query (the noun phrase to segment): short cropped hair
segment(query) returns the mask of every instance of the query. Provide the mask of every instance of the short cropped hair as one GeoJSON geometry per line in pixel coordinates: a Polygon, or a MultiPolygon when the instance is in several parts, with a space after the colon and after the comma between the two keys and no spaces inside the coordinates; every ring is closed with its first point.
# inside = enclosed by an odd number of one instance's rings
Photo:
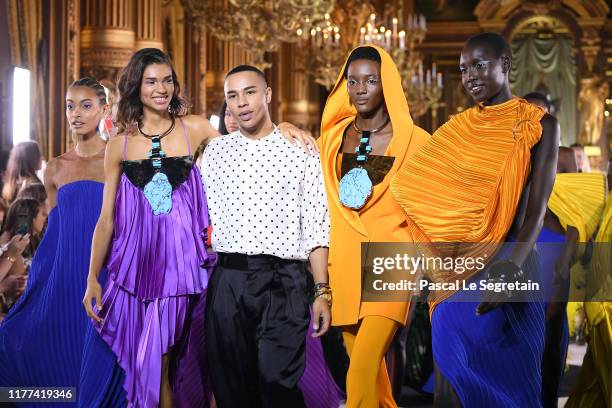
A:
{"type": "Polygon", "coordinates": [[[491,32],[485,32],[473,36],[468,39],[465,46],[472,45],[483,45],[488,47],[495,53],[495,58],[499,58],[503,55],[507,56],[508,58],[512,59],[512,52],[509,44],[503,36],[497,33],[491,32]]]}
{"type": "Polygon", "coordinates": [[[359,47],[353,50],[349,56],[346,63],[344,73],[343,72],[344,78],[348,78],[348,69],[352,62],[356,60],[363,59],[373,61],[381,65],[381,59],[380,55],[376,49],[372,47],[368,46],[363,47],[359,47]]]}
{"type": "Polygon", "coordinates": [[[551,103],[548,97],[545,95],[539,92],[530,92],[523,97],[523,99],[528,100],[536,100],[542,102],[547,108],[549,112],[551,109],[551,103]]]}
{"type": "Polygon", "coordinates": [[[242,64],[237,66],[233,68],[226,74],[225,79],[234,74],[242,72],[254,72],[261,77],[264,82],[265,82],[267,87],[267,81],[265,75],[261,70],[254,66],[245,64],[242,64]]]}

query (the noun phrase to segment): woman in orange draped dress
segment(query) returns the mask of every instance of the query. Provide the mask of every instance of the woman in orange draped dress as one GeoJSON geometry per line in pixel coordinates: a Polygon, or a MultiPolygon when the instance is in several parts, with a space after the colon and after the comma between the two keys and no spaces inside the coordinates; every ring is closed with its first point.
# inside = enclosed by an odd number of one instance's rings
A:
{"type": "MultiPolygon", "coordinates": [[[[437,243],[437,249],[455,243],[467,245],[451,245],[452,257],[487,257],[488,267],[481,271],[474,268],[461,274],[450,271],[434,271],[429,275],[435,283],[478,280],[502,283],[520,281],[537,262],[533,250],[542,225],[548,199],[554,182],[559,138],[558,121],[540,108],[511,95],[508,78],[513,58],[509,45],[498,33],[483,33],[469,39],[462,51],[460,65],[463,85],[478,105],[455,116],[436,131],[428,142],[398,173],[391,185],[393,195],[405,211],[411,229],[419,241],[437,243]],[[509,241],[517,243],[498,252],[501,244],[509,241]]],[[[456,302],[466,291],[444,290],[433,293],[431,307],[433,352],[437,370],[435,405],[471,407],[525,407],[541,406],[541,378],[540,367],[544,343],[544,306],[543,302],[508,303],[516,293],[475,292],[470,302],[456,302]]]]}

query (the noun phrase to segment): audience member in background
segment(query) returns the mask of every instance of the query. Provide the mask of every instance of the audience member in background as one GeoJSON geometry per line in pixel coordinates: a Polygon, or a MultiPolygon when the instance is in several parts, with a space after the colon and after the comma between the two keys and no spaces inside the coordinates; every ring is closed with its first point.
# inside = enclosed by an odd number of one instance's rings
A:
{"type": "Polygon", "coordinates": [[[0,245],[6,243],[15,235],[24,235],[29,234],[30,238],[30,242],[23,252],[24,259],[31,259],[36,251],[37,247],[33,243],[32,238],[41,234],[44,228],[47,216],[43,203],[31,198],[19,198],[14,201],[9,208],[7,212],[6,219],[0,234],[0,245]]]}
{"type": "MultiPolygon", "coordinates": [[[[9,157],[11,151],[2,150],[0,153],[0,193],[4,186],[4,177],[9,157]]],[[[0,230],[2,225],[7,209],[6,203],[5,203],[3,198],[0,195],[0,230]]]]}
{"type": "Polygon", "coordinates": [[[44,233],[49,212],[49,209],[47,201],[47,193],[45,188],[43,184],[34,182],[25,185],[17,194],[15,200],[24,199],[34,199],[42,205],[41,211],[42,210],[44,214],[45,221],[42,232],[30,238],[32,246],[37,249],[44,233]]]}
{"type": "Polygon", "coordinates": [[[21,189],[19,191],[16,196],[16,199],[25,198],[31,198],[41,203],[45,203],[47,199],[47,193],[45,188],[43,184],[39,183],[30,183],[25,186],[21,189]]]}
{"type": "Polygon", "coordinates": [[[10,150],[1,150],[0,153],[0,192],[4,185],[4,177],[7,167],[10,154],[10,150]]]}
{"type": "Polygon", "coordinates": [[[30,243],[29,236],[23,235],[14,235],[11,239],[0,248],[0,323],[4,319],[5,313],[4,305],[8,303],[7,300],[20,295],[26,287],[27,276],[21,275],[8,275],[13,267],[15,261],[30,243]]]}
{"type": "Polygon", "coordinates": [[[555,114],[555,108],[551,101],[550,96],[539,92],[531,92],[527,94],[522,98],[531,103],[541,107],[548,113],[554,116],[555,114]]]}
{"type": "Polygon", "coordinates": [[[42,166],[42,158],[38,144],[34,141],[27,141],[15,145],[11,151],[6,171],[4,177],[4,185],[2,191],[2,197],[5,201],[9,206],[15,199],[19,191],[30,183],[42,183],[36,173],[42,166]]]}
{"type": "Polygon", "coordinates": [[[0,229],[1,229],[4,222],[5,215],[8,209],[4,200],[0,196],[0,229]]]}
{"type": "Polygon", "coordinates": [[[220,117],[219,132],[222,136],[223,135],[235,132],[235,131],[239,130],[239,125],[235,118],[232,117],[230,112],[227,108],[227,103],[224,101],[219,114],[220,117]]]}
{"type": "Polygon", "coordinates": [[[587,173],[591,171],[590,164],[588,158],[585,153],[584,146],[579,143],[573,143],[570,147],[574,152],[579,172],[587,173]]]}
{"type": "Polygon", "coordinates": [[[5,283],[8,290],[3,291],[3,295],[0,299],[0,313],[5,314],[25,290],[27,279],[28,268],[36,248],[29,236],[38,236],[42,233],[46,220],[46,213],[42,204],[34,199],[23,198],[15,200],[8,210],[5,224],[0,235],[0,245],[8,244],[7,249],[1,256],[12,264],[1,283],[5,283]],[[18,243],[19,245],[10,252],[11,243],[18,243]],[[18,241],[13,241],[14,236],[22,236],[18,241]]]}

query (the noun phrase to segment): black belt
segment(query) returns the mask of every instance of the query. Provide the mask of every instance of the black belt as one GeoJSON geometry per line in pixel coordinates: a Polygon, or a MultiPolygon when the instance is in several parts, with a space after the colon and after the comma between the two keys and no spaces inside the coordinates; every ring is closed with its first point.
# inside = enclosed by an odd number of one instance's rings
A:
{"type": "Polygon", "coordinates": [[[231,269],[244,270],[250,270],[260,268],[269,265],[269,266],[276,265],[280,263],[287,263],[302,262],[304,261],[288,260],[271,255],[249,255],[237,253],[226,253],[218,252],[217,266],[220,266],[231,269]]]}

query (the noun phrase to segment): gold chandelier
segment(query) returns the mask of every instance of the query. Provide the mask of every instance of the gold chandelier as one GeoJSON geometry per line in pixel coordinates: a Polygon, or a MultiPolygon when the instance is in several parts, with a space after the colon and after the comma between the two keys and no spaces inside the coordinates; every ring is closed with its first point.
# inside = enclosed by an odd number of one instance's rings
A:
{"type": "Polygon", "coordinates": [[[326,13],[330,12],[333,8],[335,0],[182,0],[184,6],[193,22],[197,25],[204,26],[217,38],[232,42],[253,53],[253,64],[263,69],[271,65],[264,60],[264,53],[277,51],[279,46],[283,42],[296,42],[300,37],[297,33],[300,26],[305,21],[311,22],[321,20],[326,13]]]}
{"type": "Polygon", "coordinates": [[[305,20],[297,33],[301,35],[302,43],[307,46],[302,48],[304,61],[303,65],[307,67],[316,82],[329,90],[335,83],[339,70],[348,54],[359,42],[361,26],[374,11],[373,6],[367,2],[363,2],[356,0],[337,1],[337,7],[330,13],[325,14],[323,20],[317,23],[305,20]]]}
{"type": "Polygon", "coordinates": [[[306,20],[296,32],[301,38],[309,52],[305,53],[310,70],[316,82],[329,89],[334,85],[340,68],[352,49],[359,45],[375,44],[389,52],[395,62],[402,77],[404,90],[409,103],[411,112],[414,117],[422,116],[431,108],[437,106],[441,98],[443,89],[442,74],[436,70],[435,64],[429,69],[423,70],[422,55],[414,49],[424,40],[427,28],[424,15],[409,15],[404,19],[401,6],[395,11],[388,2],[381,19],[376,15],[374,7],[370,3],[351,0],[337,1],[337,7],[330,13],[326,14],[321,22],[313,25],[307,30],[301,27],[309,26],[306,20]]]}

